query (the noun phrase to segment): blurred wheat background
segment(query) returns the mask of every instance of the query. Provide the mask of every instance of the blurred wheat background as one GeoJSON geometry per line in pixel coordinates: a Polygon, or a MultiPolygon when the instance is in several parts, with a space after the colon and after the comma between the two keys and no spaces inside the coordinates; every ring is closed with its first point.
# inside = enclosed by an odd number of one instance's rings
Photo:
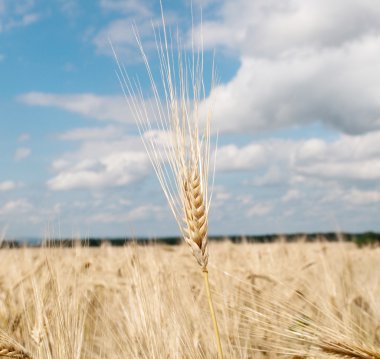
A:
{"type": "MultiPolygon", "coordinates": [[[[0,277],[0,321],[1,331],[0,348],[13,351],[5,357],[30,358],[214,358],[217,354],[199,269],[194,264],[187,245],[174,246],[158,245],[142,246],[131,244],[120,249],[105,245],[99,247],[2,249],[0,277]]],[[[233,244],[227,240],[222,243],[209,243],[212,254],[209,264],[212,281],[211,285],[218,317],[223,348],[226,358],[331,358],[336,356],[358,358],[379,358],[380,336],[380,248],[358,247],[351,243],[306,242],[301,239],[295,243],[253,244],[233,244]]]]}

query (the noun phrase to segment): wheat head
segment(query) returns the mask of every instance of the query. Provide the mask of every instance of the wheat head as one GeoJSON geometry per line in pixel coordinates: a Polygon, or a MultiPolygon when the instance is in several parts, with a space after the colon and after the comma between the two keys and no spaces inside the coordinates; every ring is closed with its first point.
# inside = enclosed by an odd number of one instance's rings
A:
{"type": "Polygon", "coordinates": [[[206,210],[204,202],[202,190],[200,182],[200,176],[196,167],[192,170],[187,172],[187,174],[183,181],[183,197],[185,217],[182,232],[184,233],[184,237],[186,241],[191,248],[194,256],[204,272],[207,270],[208,257],[207,248],[207,236],[208,222],[206,210]]]}
{"type": "Polygon", "coordinates": [[[135,28],[136,37],[151,83],[152,98],[145,98],[138,80],[132,80],[123,66],[119,63],[116,53],[114,52],[118,68],[117,74],[129,106],[138,124],[141,137],[171,210],[178,224],[181,233],[203,271],[207,271],[208,254],[207,247],[208,216],[210,200],[208,189],[208,182],[210,151],[210,138],[211,108],[204,110],[202,119],[199,110],[200,103],[206,96],[206,92],[203,77],[203,49],[194,50],[193,44],[191,55],[186,55],[178,35],[176,45],[173,45],[172,34],[168,35],[165,24],[165,19],[162,14],[162,31],[154,30],[156,39],[160,78],[156,79],[137,32],[135,28]],[[176,55],[172,48],[177,46],[176,55]]]}
{"type": "Polygon", "coordinates": [[[11,345],[7,344],[0,344],[0,357],[16,358],[21,359],[32,359],[32,357],[23,350],[22,349],[18,349],[11,345]]]}

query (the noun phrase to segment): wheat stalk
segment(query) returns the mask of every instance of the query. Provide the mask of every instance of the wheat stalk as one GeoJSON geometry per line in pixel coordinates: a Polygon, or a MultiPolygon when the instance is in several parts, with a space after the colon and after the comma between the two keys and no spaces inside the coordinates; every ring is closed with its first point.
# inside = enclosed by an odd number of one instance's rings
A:
{"type": "Polygon", "coordinates": [[[174,55],[172,41],[169,45],[169,37],[166,31],[165,20],[161,4],[162,24],[162,31],[155,32],[157,51],[159,61],[160,81],[164,98],[162,99],[157,83],[136,29],[135,34],[150,80],[154,100],[148,101],[144,96],[138,81],[131,80],[124,68],[120,64],[114,51],[115,56],[119,70],[117,74],[129,106],[137,121],[143,142],[172,212],[177,222],[184,239],[189,246],[202,271],[217,343],[219,357],[223,358],[219,332],[212,300],[208,277],[208,250],[207,246],[208,218],[210,199],[208,188],[210,153],[210,140],[211,108],[207,110],[203,124],[200,120],[199,104],[207,96],[203,79],[203,49],[195,50],[193,41],[191,58],[184,54],[179,36],[177,38],[178,53],[174,55]]]}
{"type": "Polygon", "coordinates": [[[380,352],[378,351],[372,350],[359,345],[336,341],[325,341],[325,340],[318,344],[318,345],[323,352],[331,354],[335,356],[338,356],[346,358],[359,359],[380,359],[380,352]]]}

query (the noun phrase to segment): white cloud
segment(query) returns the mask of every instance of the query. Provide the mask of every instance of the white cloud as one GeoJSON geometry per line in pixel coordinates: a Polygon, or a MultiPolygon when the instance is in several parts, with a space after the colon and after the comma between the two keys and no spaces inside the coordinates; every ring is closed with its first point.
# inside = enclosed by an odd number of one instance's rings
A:
{"type": "Polygon", "coordinates": [[[253,184],[266,185],[283,181],[300,183],[300,176],[304,178],[312,178],[329,179],[339,181],[355,180],[360,181],[367,181],[380,180],[380,131],[357,136],[343,135],[333,141],[312,138],[307,140],[296,140],[288,141],[277,139],[263,140],[254,144],[249,144],[240,148],[231,145],[223,146],[218,150],[217,168],[224,171],[243,170],[255,171],[260,170],[267,170],[264,175],[260,174],[257,179],[253,180],[253,184]],[[255,157],[255,161],[250,160],[255,157]]]}
{"type": "Polygon", "coordinates": [[[213,191],[213,200],[219,202],[223,203],[231,198],[231,194],[228,191],[224,186],[217,186],[212,189],[213,191]]]}
{"type": "Polygon", "coordinates": [[[90,217],[90,222],[115,223],[135,222],[138,221],[149,220],[151,221],[156,219],[161,218],[163,213],[167,214],[167,209],[160,206],[150,205],[143,205],[132,209],[126,212],[120,213],[98,213],[90,217]]]}
{"type": "Polygon", "coordinates": [[[336,179],[345,180],[351,179],[362,180],[376,180],[380,179],[380,160],[370,160],[353,162],[339,161],[335,159],[325,163],[319,162],[312,164],[299,166],[298,171],[306,176],[313,177],[336,179]]]}
{"type": "Polygon", "coordinates": [[[75,0],[59,0],[60,10],[61,8],[62,13],[68,17],[69,19],[73,19],[77,17],[81,14],[80,3],[75,0]]]}
{"type": "Polygon", "coordinates": [[[114,57],[112,49],[113,46],[118,57],[123,64],[137,63],[142,62],[143,58],[139,48],[135,32],[136,29],[139,38],[143,44],[144,51],[148,52],[153,49],[156,49],[156,43],[154,37],[154,31],[152,25],[152,21],[159,24],[158,21],[149,17],[144,19],[132,18],[134,19],[126,18],[118,19],[111,22],[94,36],[92,41],[95,46],[97,53],[114,57]]]}
{"type": "Polygon", "coordinates": [[[280,2],[276,0],[238,0],[233,2],[225,1],[219,9],[214,20],[208,21],[203,21],[203,39],[205,46],[212,47],[220,45],[227,47],[244,55],[264,57],[270,57],[302,48],[312,48],[319,49],[337,47],[350,41],[361,37],[369,33],[378,33],[380,28],[379,20],[380,16],[380,8],[376,0],[365,0],[361,1],[349,0],[343,2],[339,0],[311,0],[306,2],[301,0],[286,0],[280,2]]]}
{"type": "Polygon", "coordinates": [[[5,59],[5,55],[0,53],[0,62],[1,62],[5,59]]]}
{"type": "Polygon", "coordinates": [[[304,152],[303,149],[308,147],[311,142],[315,143],[315,140],[303,141],[294,154],[294,163],[298,172],[303,175],[321,178],[326,178],[344,180],[376,180],[380,179],[380,132],[374,132],[360,136],[342,136],[337,140],[330,143],[327,142],[321,145],[318,151],[314,153],[304,152]]]}
{"type": "Polygon", "coordinates": [[[323,51],[296,52],[276,59],[270,58],[242,57],[240,68],[236,75],[229,83],[217,86],[212,92],[210,97],[204,104],[208,109],[209,103],[215,103],[214,109],[215,127],[221,131],[238,132],[269,130],[300,124],[321,122],[340,131],[352,134],[357,134],[380,129],[380,82],[375,74],[380,72],[380,35],[371,35],[339,48],[327,49],[323,51]]]}
{"type": "Polygon", "coordinates": [[[28,26],[36,22],[40,19],[40,14],[34,11],[35,4],[35,0],[21,0],[17,1],[7,0],[0,0],[0,32],[13,30],[13,28],[22,27],[28,26]]]}
{"type": "Polygon", "coordinates": [[[222,46],[241,61],[241,65],[238,72],[230,81],[215,88],[208,102],[215,103],[215,111],[216,127],[221,131],[240,132],[270,130],[319,121],[342,132],[353,134],[358,134],[380,129],[380,82],[376,74],[380,72],[380,7],[375,0],[356,1],[350,0],[343,2],[339,0],[286,0],[280,2],[276,0],[239,0],[232,2],[223,2],[213,19],[203,21],[203,39],[206,47],[222,46]]]}
{"type": "Polygon", "coordinates": [[[211,197],[212,204],[212,208],[215,209],[220,209],[223,211],[226,205],[226,203],[231,203],[232,195],[229,191],[225,186],[217,185],[219,186],[214,186],[212,189],[212,199],[211,197]]]}
{"type": "Polygon", "coordinates": [[[60,108],[64,110],[80,114],[84,116],[100,120],[109,120],[117,122],[133,122],[134,120],[129,110],[129,107],[124,96],[101,96],[89,93],[81,94],[75,94],[61,95],[36,92],[30,92],[19,97],[19,100],[29,105],[43,106],[60,108]]]}
{"type": "MultiPolygon", "coordinates": [[[[281,170],[281,167],[278,162],[272,161],[276,163],[274,163],[269,165],[269,167],[264,174],[255,176],[254,177],[251,181],[247,181],[247,182],[252,184],[253,185],[263,187],[267,186],[278,185],[282,183],[286,183],[289,179],[288,174],[285,172],[281,170]]],[[[287,163],[286,160],[285,163],[287,163]]]]}
{"type": "Polygon", "coordinates": [[[17,184],[15,182],[11,181],[7,180],[9,181],[4,181],[0,182],[0,192],[3,191],[8,191],[16,188],[17,186],[17,184]]]}
{"type": "Polygon", "coordinates": [[[103,54],[112,55],[112,49],[110,44],[110,40],[111,41],[118,54],[118,56],[122,58],[123,62],[126,61],[131,62],[130,57],[136,59],[138,55],[140,58],[140,53],[138,49],[136,39],[132,29],[132,24],[130,20],[126,19],[120,19],[112,22],[105,28],[97,33],[93,40],[93,44],[95,45],[97,52],[103,54]],[[120,47],[124,48],[122,54],[120,48],[120,47]]]}
{"type": "Polygon", "coordinates": [[[66,132],[59,135],[58,138],[61,140],[82,141],[83,140],[93,140],[100,139],[98,140],[111,139],[121,136],[122,132],[121,130],[114,126],[105,126],[107,127],[83,128],[77,128],[66,132]]]}
{"type": "Polygon", "coordinates": [[[281,200],[284,202],[290,202],[290,201],[298,199],[300,196],[300,191],[296,189],[289,189],[284,196],[283,196],[281,200]]]}
{"type": "Polygon", "coordinates": [[[126,185],[136,181],[145,175],[147,171],[147,159],[145,154],[129,152],[113,153],[103,156],[98,160],[84,160],[80,161],[68,169],[62,171],[47,183],[50,189],[57,190],[64,190],[78,188],[82,188],[89,189],[102,187],[126,185]]]}
{"type": "Polygon", "coordinates": [[[17,161],[19,161],[25,159],[30,156],[31,152],[31,148],[21,147],[17,149],[14,155],[14,159],[17,161]]]}
{"type": "Polygon", "coordinates": [[[0,208],[0,215],[20,214],[23,213],[28,212],[32,207],[32,206],[28,200],[21,198],[22,199],[12,200],[7,202],[1,207],[0,208]]]}
{"type": "Polygon", "coordinates": [[[132,14],[137,17],[150,17],[153,15],[152,12],[148,6],[147,2],[143,2],[139,0],[131,0],[127,1],[121,0],[100,0],[99,5],[104,10],[111,11],[115,11],[118,13],[128,13],[132,14]]]}
{"type": "Polygon", "coordinates": [[[351,189],[345,196],[345,200],[355,205],[359,205],[376,203],[380,202],[380,191],[370,190],[371,191],[366,191],[355,189],[351,189]]]}
{"type": "Polygon", "coordinates": [[[51,190],[66,190],[78,188],[90,189],[126,185],[130,184],[145,177],[149,171],[150,167],[149,159],[139,138],[124,136],[122,139],[110,141],[106,139],[91,140],[87,140],[82,143],[80,148],[77,152],[67,153],[53,162],[52,169],[58,173],[46,183],[51,190]]]}
{"type": "MultiPolygon", "coordinates": [[[[100,5],[106,11],[116,11],[121,17],[111,21],[94,35],[91,42],[95,45],[97,53],[114,56],[110,43],[110,40],[122,64],[140,63],[143,59],[138,43],[137,38],[140,40],[146,54],[152,55],[156,54],[157,45],[154,33],[158,31],[162,26],[161,14],[153,12],[154,2],[149,3],[136,0],[129,1],[117,0],[101,0],[100,5]]],[[[168,9],[165,13],[165,22],[168,33],[172,31],[168,28],[173,24],[173,35],[179,29],[178,24],[182,22],[179,13],[173,12],[168,9]]],[[[175,41],[169,45],[176,46],[175,41]]]]}
{"type": "Polygon", "coordinates": [[[144,206],[140,206],[131,210],[128,214],[128,220],[133,221],[141,220],[146,219],[152,218],[153,216],[155,217],[161,213],[162,213],[163,209],[159,206],[146,205],[144,206]]]}
{"type": "Polygon", "coordinates": [[[21,143],[23,142],[27,142],[30,138],[30,134],[26,133],[21,133],[23,134],[20,134],[17,140],[17,142],[21,143]]]}
{"type": "Polygon", "coordinates": [[[325,192],[321,199],[320,203],[323,205],[328,204],[326,205],[330,206],[335,203],[344,203],[350,205],[355,207],[353,208],[366,208],[362,206],[370,205],[373,206],[380,203],[380,188],[376,189],[363,189],[354,187],[346,186],[340,186],[336,185],[330,186],[329,191],[325,191],[325,192]]]}
{"type": "MultiPolygon", "coordinates": [[[[277,178],[277,172],[276,168],[279,163],[288,164],[291,158],[291,153],[295,151],[297,145],[297,141],[270,139],[268,140],[260,141],[240,147],[232,144],[219,147],[217,151],[216,164],[216,169],[219,171],[254,170],[262,168],[268,168],[270,171],[271,180],[275,177],[277,178]]],[[[265,182],[266,184],[268,179],[267,177],[265,182]]]]}
{"type": "Polygon", "coordinates": [[[95,35],[92,42],[95,46],[98,53],[114,56],[110,44],[110,40],[123,64],[127,63],[142,62],[142,57],[136,39],[135,33],[133,28],[134,26],[143,44],[146,51],[151,48],[155,48],[155,43],[152,23],[160,26],[160,17],[156,17],[151,8],[151,4],[137,0],[124,1],[122,0],[100,0],[100,6],[104,11],[111,12],[115,12],[123,17],[111,21],[95,35]]]}
{"type": "Polygon", "coordinates": [[[217,155],[217,163],[216,170],[241,170],[252,169],[259,166],[264,164],[266,161],[266,154],[263,147],[256,144],[252,144],[242,148],[239,148],[235,145],[230,145],[224,146],[219,149],[217,155]]]}
{"type": "Polygon", "coordinates": [[[264,216],[271,212],[271,211],[273,207],[272,204],[268,203],[258,203],[256,204],[247,210],[246,215],[248,217],[264,216]]]}
{"type": "Polygon", "coordinates": [[[236,199],[241,203],[245,205],[251,205],[254,201],[251,195],[247,194],[242,194],[244,195],[238,195],[236,199]]]}

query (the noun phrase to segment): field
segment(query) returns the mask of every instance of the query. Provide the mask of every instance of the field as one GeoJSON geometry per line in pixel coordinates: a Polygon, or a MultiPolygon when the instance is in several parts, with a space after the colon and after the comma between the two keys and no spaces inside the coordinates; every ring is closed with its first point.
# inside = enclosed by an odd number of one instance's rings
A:
{"type": "MultiPolygon", "coordinates": [[[[217,352],[200,271],[185,244],[178,246],[153,245],[145,246],[130,245],[120,248],[105,246],[99,247],[2,249],[0,275],[0,323],[1,331],[0,356],[19,358],[216,358],[217,352]]],[[[328,358],[333,357],[380,358],[380,248],[358,247],[351,243],[305,242],[301,240],[294,243],[257,244],[210,243],[209,273],[225,358],[328,358]]]]}

